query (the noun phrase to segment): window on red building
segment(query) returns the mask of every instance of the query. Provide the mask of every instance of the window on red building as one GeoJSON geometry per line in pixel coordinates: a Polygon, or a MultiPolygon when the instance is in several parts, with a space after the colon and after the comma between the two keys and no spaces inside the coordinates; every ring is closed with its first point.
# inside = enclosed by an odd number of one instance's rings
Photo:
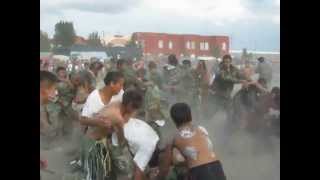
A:
{"type": "Polygon", "coordinates": [[[163,42],[164,41],[160,40],[158,42],[158,48],[162,49],[163,47],[163,42]]]}
{"type": "Polygon", "coordinates": [[[209,50],[209,43],[207,42],[204,43],[204,48],[205,50],[209,50]]]}
{"type": "Polygon", "coordinates": [[[226,51],[226,43],[224,41],[222,44],[222,50],[225,51],[226,51]]]}
{"type": "Polygon", "coordinates": [[[174,48],[173,47],[173,43],[170,41],[169,40],[168,47],[170,49],[174,48]]]}
{"type": "Polygon", "coordinates": [[[186,43],[186,47],[187,49],[191,49],[191,45],[190,41],[187,41],[186,43]]]}
{"type": "Polygon", "coordinates": [[[204,50],[204,42],[200,42],[200,50],[204,50]]]}
{"type": "Polygon", "coordinates": [[[191,44],[191,49],[196,49],[196,46],[194,41],[192,41],[191,44]]]}

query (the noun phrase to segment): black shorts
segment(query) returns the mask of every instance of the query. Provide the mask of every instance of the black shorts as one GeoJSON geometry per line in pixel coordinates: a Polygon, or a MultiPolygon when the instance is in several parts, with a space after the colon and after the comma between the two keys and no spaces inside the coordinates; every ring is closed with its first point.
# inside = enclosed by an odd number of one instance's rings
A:
{"type": "Polygon", "coordinates": [[[226,177],[223,170],[222,165],[219,160],[214,162],[198,166],[190,169],[190,179],[193,180],[226,180],[226,177]]]}

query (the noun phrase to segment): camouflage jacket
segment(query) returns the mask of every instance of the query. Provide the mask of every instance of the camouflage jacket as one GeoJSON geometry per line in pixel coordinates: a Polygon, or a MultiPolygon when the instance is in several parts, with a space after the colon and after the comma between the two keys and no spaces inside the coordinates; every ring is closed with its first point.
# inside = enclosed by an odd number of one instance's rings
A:
{"type": "Polygon", "coordinates": [[[66,82],[59,82],[57,86],[59,101],[60,101],[63,108],[66,108],[71,106],[72,105],[72,101],[75,96],[76,93],[72,86],[66,82]]]}
{"type": "Polygon", "coordinates": [[[154,84],[158,86],[158,88],[160,88],[161,90],[163,81],[161,75],[155,70],[151,70],[153,71],[149,71],[148,76],[148,80],[152,81],[154,84]]]}
{"type": "Polygon", "coordinates": [[[167,113],[165,106],[161,98],[161,90],[155,85],[151,83],[151,84],[148,85],[147,88],[145,95],[144,102],[146,114],[147,117],[146,118],[147,121],[154,120],[166,119],[170,116],[167,113]]]}
{"type": "Polygon", "coordinates": [[[166,69],[165,69],[163,73],[164,77],[165,83],[167,86],[174,86],[174,87],[178,85],[180,83],[181,77],[181,68],[178,66],[175,67],[175,66],[168,65],[166,69]]]}
{"type": "Polygon", "coordinates": [[[231,66],[230,71],[226,71],[225,69],[220,69],[220,70],[216,76],[212,86],[213,90],[215,90],[218,94],[227,98],[230,98],[234,87],[234,84],[239,83],[240,83],[241,78],[241,74],[239,70],[234,66],[231,66]]]}

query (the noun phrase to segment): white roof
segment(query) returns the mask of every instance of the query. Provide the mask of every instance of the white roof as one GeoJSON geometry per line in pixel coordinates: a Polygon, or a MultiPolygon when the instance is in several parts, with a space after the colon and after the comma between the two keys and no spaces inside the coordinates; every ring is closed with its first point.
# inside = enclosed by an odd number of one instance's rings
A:
{"type": "Polygon", "coordinates": [[[104,59],[108,59],[108,57],[106,53],[104,52],[93,52],[95,51],[89,52],[82,52],[74,51],[70,53],[71,56],[75,56],[81,59],[89,59],[93,58],[104,59]]]}
{"type": "Polygon", "coordinates": [[[53,55],[52,59],[53,58],[54,59],[66,61],[70,59],[69,58],[68,56],[60,55],[53,55]]]}
{"type": "Polygon", "coordinates": [[[214,57],[199,57],[196,59],[206,61],[212,61],[217,59],[214,57]]]}

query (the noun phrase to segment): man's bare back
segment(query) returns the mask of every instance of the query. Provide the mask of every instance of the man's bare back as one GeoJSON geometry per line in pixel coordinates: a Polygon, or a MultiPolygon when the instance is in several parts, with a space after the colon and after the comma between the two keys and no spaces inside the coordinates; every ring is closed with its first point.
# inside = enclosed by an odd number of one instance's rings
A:
{"type": "Polygon", "coordinates": [[[123,126],[125,122],[124,118],[121,113],[120,108],[121,110],[121,103],[119,102],[113,102],[106,106],[102,109],[96,114],[95,113],[94,117],[103,117],[104,120],[110,124],[110,128],[98,127],[94,127],[89,133],[88,131],[88,136],[94,139],[98,140],[102,139],[113,132],[116,131],[120,130],[123,126]]]}

